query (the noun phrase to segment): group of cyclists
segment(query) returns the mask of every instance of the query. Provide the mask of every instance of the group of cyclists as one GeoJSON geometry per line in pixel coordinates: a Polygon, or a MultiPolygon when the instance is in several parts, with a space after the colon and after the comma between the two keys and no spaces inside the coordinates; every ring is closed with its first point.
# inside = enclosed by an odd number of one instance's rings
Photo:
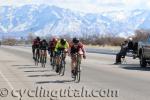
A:
{"type": "Polygon", "coordinates": [[[45,39],[41,40],[40,37],[36,37],[33,41],[32,46],[33,58],[35,61],[37,57],[38,58],[38,62],[41,62],[40,56],[44,55],[43,56],[46,58],[45,60],[45,64],[47,62],[47,54],[51,55],[50,56],[50,61],[52,66],[53,65],[52,60],[55,59],[55,62],[56,70],[55,70],[58,74],[59,70],[59,66],[61,61],[60,56],[63,51],[64,54],[64,59],[63,57],[64,61],[67,55],[70,56],[71,60],[71,69],[72,77],[76,76],[75,75],[76,62],[77,58],[76,60],[76,54],[79,54],[79,58],[82,59],[82,58],[86,59],[86,54],[85,49],[82,42],[77,38],[75,37],[70,41],[65,40],[67,39],[62,38],[58,39],[60,38],[53,38],[49,40],[51,41],[47,42],[45,39]],[[38,57],[35,56],[38,55],[38,57]]]}

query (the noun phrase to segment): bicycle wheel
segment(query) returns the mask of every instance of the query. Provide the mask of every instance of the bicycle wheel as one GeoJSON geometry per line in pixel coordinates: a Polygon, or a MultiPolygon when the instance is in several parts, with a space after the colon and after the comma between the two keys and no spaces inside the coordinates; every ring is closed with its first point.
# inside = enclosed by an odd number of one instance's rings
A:
{"type": "Polygon", "coordinates": [[[76,72],[77,74],[77,68],[75,68],[73,73],[71,73],[75,76],[73,78],[76,83],[77,76],[76,72]]]}
{"type": "Polygon", "coordinates": [[[48,57],[44,56],[44,68],[46,66],[47,58],[48,57]]]}
{"type": "Polygon", "coordinates": [[[75,73],[75,82],[79,83],[80,81],[81,75],[81,71],[80,66],[81,62],[78,56],[77,58],[77,63],[75,73]]]}
{"type": "Polygon", "coordinates": [[[62,58],[61,61],[58,68],[59,68],[59,75],[61,75],[62,71],[62,58]]]}
{"type": "Polygon", "coordinates": [[[36,54],[35,61],[35,66],[38,66],[38,60],[37,62],[38,58],[36,54]]]}
{"type": "Polygon", "coordinates": [[[39,54],[37,50],[36,49],[36,53],[34,61],[35,59],[35,65],[38,66],[39,60],[39,54]]]}
{"type": "Polygon", "coordinates": [[[63,76],[64,76],[65,72],[65,61],[63,59],[61,62],[60,75],[63,76]]]}
{"type": "Polygon", "coordinates": [[[78,84],[80,82],[81,72],[80,68],[80,64],[78,64],[77,67],[77,79],[76,77],[78,84]]]}
{"type": "Polygon", "coordinates": [[[37,59],[36,55],[34,59],[35,65],[36,67],[37,64],[36,59],[37,59]]]}
{"type": "Polygon", "coordinates": [[[50,65],[52,65],[53,61],[52,57],[50,57],[50,65]]]}
{"type": "Polygon", "coordinates": [[[56,62],[54,56],[52,59],[52,70],[56,70],[55,69],[56,62]]]}
{"type": "Polygon", "coordinates": [[[59,74],[60,69],[59,71],[60,67],[60,66],[56,61],[55,72],[59,74]]]}
{"type": "Polygon", "coordinates": [[[54,54],[52,54],[54,53],[50,54],[50,65],[53,66],[54,62],[54,54]]]}
{"type": "Polygon", "coordinates": [[[44,59],[43,55],[41,55],[41,59],[40,60],[42,68],[43,66],[44,68],[44,59]]]}

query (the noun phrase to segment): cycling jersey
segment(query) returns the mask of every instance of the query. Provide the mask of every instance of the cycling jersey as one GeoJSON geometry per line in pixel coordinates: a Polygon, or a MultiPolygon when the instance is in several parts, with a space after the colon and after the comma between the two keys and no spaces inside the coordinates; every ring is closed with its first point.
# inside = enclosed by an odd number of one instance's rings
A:
{"type": "Polygon", "coordinates": [[[40,41],[39,41],[36,39],[34,39],[32,45],[33,48],[39,48],[40,46],[40,41]]]}
{"type": "Polygon", "coordinates": [[[62,45],[60,41],[58,41],[55,48],[55,51],[60,51],[60,50],[69,48],[69,45],[67,41],[66,41],[65,45],[62,45]]]}
{"type": "Polygon", "coordinates": [[[32,43],[32,47],[33,59],[35,59],[35,51],[38,50],[37,53],[39,52],[40,42],[40,40],[34,39],[32,43]]]}
{"type": "Polygon", "coordinates": [[[78,46],[75,46],[72,42],[70,45],[70,53],[73,54],[79,52],[81,49],[84,54],[85,52],[84,47],[82,43],[81,42],[76,45],[78,46]]]}
{"type": "Polygon", "coordinates": [[[55,47],[57,43],[57,41],[50,41],[49,44],[49,48],[50,50],[48,51],[54,51],[55,49],[55,47]]]}
{"type": "Polygon", "coordinates": [[[37,39],[35,39],[32,41],[32,45],[36,45],[37,39]]]}
{"type": "Polygon", "coordinates": [[[41,42],[40,46],[40,50],[47,50],[48,48],[48,43],[47,42],[43,43],[41,42]]]}
{"type": "Polygon", "coordinates": [[[54,52],[57,42],[58,41],[55,41],[51,40],[53,41],[49,41],[49,45],[48,50],[51,58],[52,57],[55,55],[54,52]]]}

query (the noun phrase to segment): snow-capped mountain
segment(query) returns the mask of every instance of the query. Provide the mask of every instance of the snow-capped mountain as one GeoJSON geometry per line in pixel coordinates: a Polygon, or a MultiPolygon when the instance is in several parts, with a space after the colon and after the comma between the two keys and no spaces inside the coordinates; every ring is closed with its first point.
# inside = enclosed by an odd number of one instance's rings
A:
{"type": "Polygon", "coordinates": [[[20,6],[16,7],[12,6],[1,6],[0,9],[0,34],[2,37],[2,34],[6,36],[14,36],[18,37],[24,36],[28,36],[28,33],[33,33],[36,35],[44,36],[53,35],[63,35],[67,34],[73,36],[82,36],[94,34],[101,34],[119,36],[128,36],[133,34],[134,30],[139,28],[150,29],[150,24],[149,26],[150,20],[150,11],[144,10],[124,11],[105,12],[97,14],[89,13],[75,12],[68,9],[65,9],[54,6],[42,5],[23,5],[25,6],[20,6]]]}

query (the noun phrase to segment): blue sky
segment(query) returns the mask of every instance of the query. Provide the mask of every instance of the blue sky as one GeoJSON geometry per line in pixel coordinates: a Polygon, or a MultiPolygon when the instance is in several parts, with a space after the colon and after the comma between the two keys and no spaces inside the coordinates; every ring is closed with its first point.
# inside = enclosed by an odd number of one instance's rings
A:
{"type": "Polygon", "coordinates": [[[150,0],[0,0],[0,4],[1,6],[4,5],[14,5],[16,6],[28,4],[44,4],[55,5],[63,8],[67,8],[73,10],[85,12],[91,12],[95,13],[108,11],[125,10],[142,9],[150,9],[150,0]]]}

